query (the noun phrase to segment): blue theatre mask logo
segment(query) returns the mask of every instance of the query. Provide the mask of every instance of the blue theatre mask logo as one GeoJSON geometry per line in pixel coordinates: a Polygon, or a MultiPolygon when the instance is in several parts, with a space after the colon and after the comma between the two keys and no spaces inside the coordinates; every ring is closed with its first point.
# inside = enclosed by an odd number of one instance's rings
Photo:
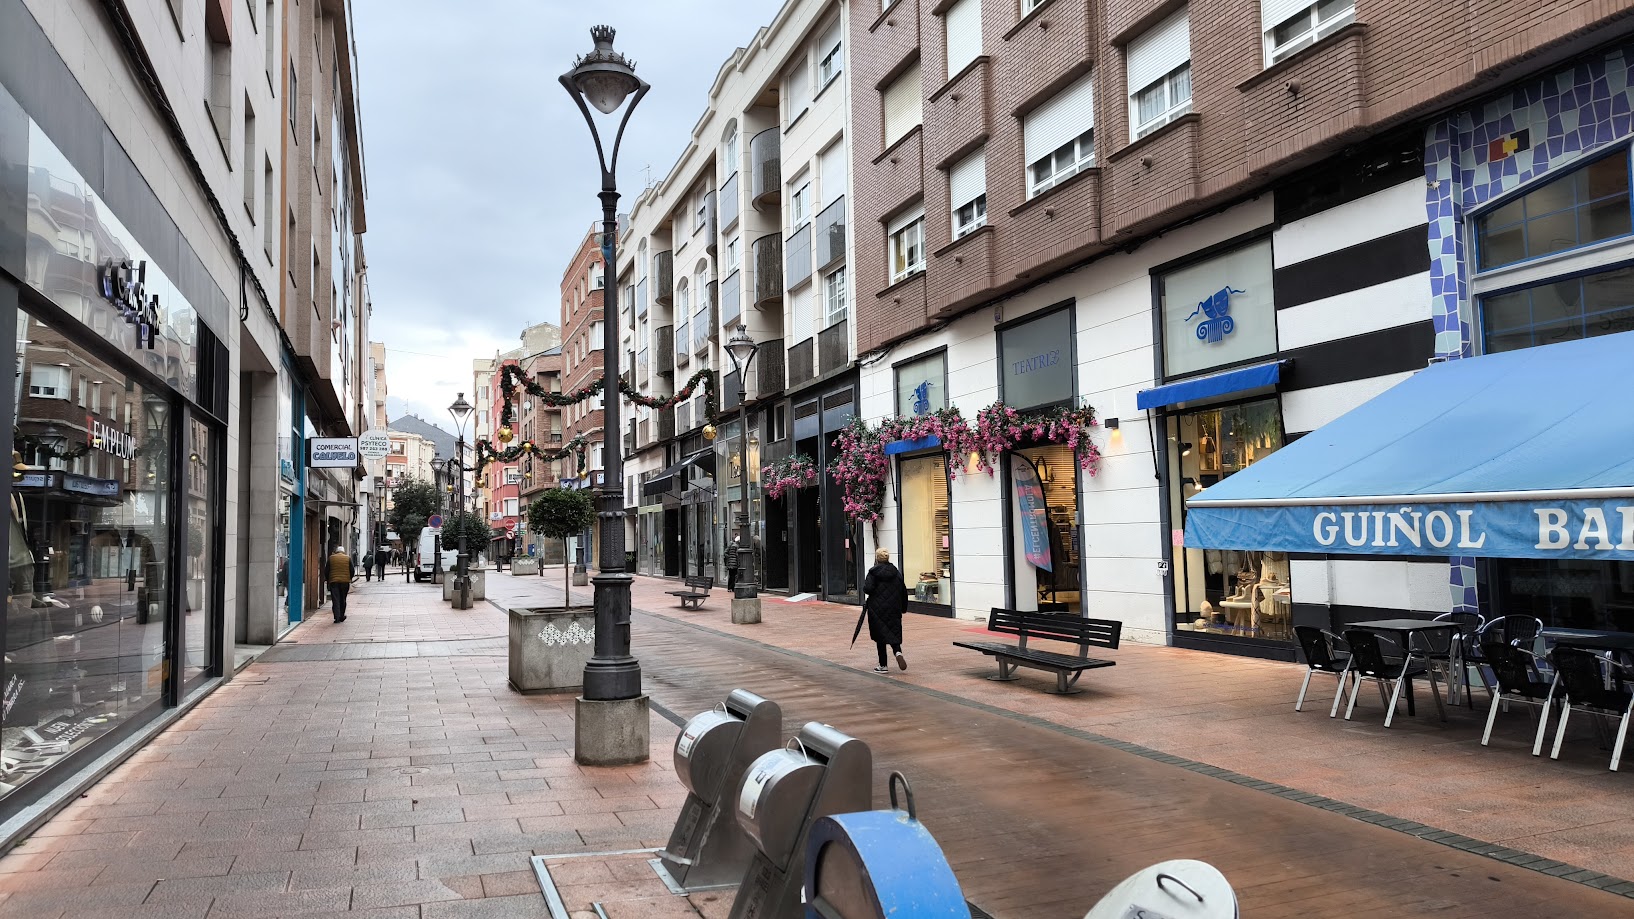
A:
{"type": "Polygon", "coordinates": [[[1196,308],[1184,321],[1189,322],[1201,313],[1207,316],[1196,326],[1196,337],[1202,342],[1217,343],[1234,331],[1235,323],[1230,314],[1230,298],[1232,294],[1241,294],[1247,292],[1227,286],[1201,301],[1196,308]]]}

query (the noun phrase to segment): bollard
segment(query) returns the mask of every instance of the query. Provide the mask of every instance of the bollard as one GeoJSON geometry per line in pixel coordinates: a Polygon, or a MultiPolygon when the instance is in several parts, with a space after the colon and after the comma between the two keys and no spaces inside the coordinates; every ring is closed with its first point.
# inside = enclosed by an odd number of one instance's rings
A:
{"type": "Polygon", "coordinates": [[[825,816],[863,811],[871,806],[872,755],[866,744],[827,725],[811,721],[801,729],[788,748],[776,749],[757,758],[747,771],[735,802],[736,818],[757,850],[738,888],[729,919],[801,919],[803,912],[800,902],[806,858],[805,846],[813,823],[825,816]]]}
{"type": "Polygon", "coordinates": [[[651,862],[661,878],[676,893],[739,885],[756,849],[735,817],[736,794],[752,761],[777,747],[781,737],[781,707],[753,693],[740,689],[730,692],[722,708],[701,713],[689,721],[677,739],[674,752],[675,771],[689,793],[665,850],[651,862]]]}
{"type": "Polygon", "coordinates": [[[902,773],[892,773],[890,780],[891,810],[844,814],[821,818],[813,824],[806,848],[804,900],[806,919],[969,919],[971,912],[947,859],[930,832],[918,820],[911,790],[902,773]],[[898,809],[897,790],[899,783],[905,795],[906,810],[898,809]]]}

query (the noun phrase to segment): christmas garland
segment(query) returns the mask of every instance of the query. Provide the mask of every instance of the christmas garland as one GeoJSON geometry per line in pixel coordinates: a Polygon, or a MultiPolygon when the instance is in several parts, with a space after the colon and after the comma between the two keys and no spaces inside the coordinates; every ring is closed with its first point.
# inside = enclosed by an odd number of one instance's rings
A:
{"type": "MultiPolygon", "coordinates": [[[[504,448],[496,448],[485,438],[478,439],[474,446],[475,461],[472,472],[475,477],[480,477],[487,464],[496,462],[508,463],[530,454],[548,462],[571,456],[575,458],[576,474],[583,474],[586,469],[586,454],[589,442],[584,434],[578,434],[559,449],[542,449],[531,441],[504,448]]],[[[505,427],[500,435],[503,441],[510,430],[505,427]]]]}
{"type": "MultiPolygon", "coordinates": [[[[517,364],[505,364],[500,369],[501,403],[499,440],[508,444],[508,434],[514,422],[514,407],[519,390],[523,390],[549,407],[564,407],[585,401],[603,393],[605,389],[605,378],[599,378],[572,392],[551,392],[530,379],[517,364]]],[[[667,397],[653,397],[642,394],[630,384],[620,380],[617,390],[634,404],[660,410],[672,408],[690,398],[698,387],[702,386],[707,394],[704,421],[713,426],[718,414],[717,379],[713,370],[706,368],[695,372],[674,395],[667,397]]]]}
{"type": "Polygon", "coordinates": [[[818,483],[819,474],[811,458],[803,453],[799,453],[763,466],[761,473],[761,484],[767,496],[774,499],[781,497],[787,490],[810,487],[818,483]]]}
{"type": "Polygon", "coordinates": [[[949,479],[956,478],[963,468],[960,458],[974,456],[977,467],[992,476],[999,456],[1026,441],[1065,444],[1073,450],[1080,467],[1093,477],[1098,471],[1101,455],[1092,438],[1092,429],[1098,425],[1093,408],[1055,408],[1025,413],[998,402],[979,411],[973,427],[956,407],[914,416],[887,418],[872,428],[858,416],[837,434],[837,454],[828,469],[842,488],[844,514],[855,519],[874,522],[881,518],[889,467],[885,446],[895,441],[937,438],[944,450],[956,459],[948,465],[949,479]]]}

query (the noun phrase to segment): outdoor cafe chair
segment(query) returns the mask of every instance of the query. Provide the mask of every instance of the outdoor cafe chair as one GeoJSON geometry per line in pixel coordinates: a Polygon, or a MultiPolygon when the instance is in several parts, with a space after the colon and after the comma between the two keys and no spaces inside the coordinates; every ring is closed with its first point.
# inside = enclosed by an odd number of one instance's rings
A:
{"type": "Polygon", "coordinates": [[[1634,689],[1623,675],[1634,669],[1623,663],[1581,648],[1558,646],[1553,651],[1556,672],[1564,690],[1562,711],[1551,754],[1551,759],[1558,759],[1569,716],[1574,707],[1619,719],[1611,756],[1610,769],[1617,772],[1626,737],[1630,718],[1634,713],[1634,689]]]}
{"type": "Polygon", "coordinates": [[[1482,660],[1492,671],[1497,683],[1497,691],[1494,695],[1481,742],[1483,746],[1488,745],[1498,710],[1512,701],[1538,706],[1541,713],[1532,751],[1533,755],[1539,755],[1546,729],[1552,701],[1553,682],[1541,673],[1537,665],[1540,659],[1531,649],[1495,640],[1482,643],[1482,660]]]}
{"type": "Polygon", "coordinates": [[[1300,711],[1312,677],[1317,671],[1335,674],[1338,682],[1336,693],[1330,712],[1330,718],[1336,716],[1338,708],[1345,698],[1348,673],[1351,663],[1351,654],[1343,646],[1345,640],[1326,630],[1314,626],[1300,625],[1293,628],[1304,654],[1307,670],[1296,703],[1295,710],[1300,711]]]}
{"type": "Polygon", "coordinates": [[[1524,646],[1530,649],[1543,630],[1543,623],[1536,617],[1520,615],[1507,615],[1488,621],[1479,631],[1478,643],[1484,652],[1486,645],[1495,642],[1518,646],[1524,646]]]}
{"type": "MultiPolygon", "coordinates": [[[[1485,617],[1478,613],[1468,612],[1453,612],[1437,616],[1434,621],[1445,621],[1455,623],[1457,630],[1445,639],[1446,647],[1430,649],[1429,657],[1445,666],[1449,682],[1449,696],[1455,691],[1462,692],[1467,706],[1473,709],[1473,701],[1468,674],[1470,663],[1476,663],[1476,672],[1491,696],[1492,689],[1479,665],[1480,657],[1477,636],[1486,623],[1485,617]]],[[[1426,638],[1435,641],[1444,640],[1433,633],[1425,633],[1426,638]]]]}
{"type": "Polygon", "coordinates": [[[1360,690],[1360,683],[1363,679],[1374,681],[1387,707],[1384,725],[1387,729],[1391,725],[1403,684],[1407,684],[1409,693],[1409,708],[1412,708],[1412,681],[1421,675],[1428,678],[1438,709],[1443,707],[1434,671],[1429,669],[1424,660],[1405,651],[1401,657],[1388,657],[1382,647],[1388,640],[1374,632],[1360,629],[1352,629],[1345,632],[1344,640],[1350,647],[1352,658],[1350,671],[1357,682],[1347,707],[1346,720],[1351,719],[1360,690]],[[1386,700],[1384,688],[1387,683],[1393,687],[1386,700]]]}

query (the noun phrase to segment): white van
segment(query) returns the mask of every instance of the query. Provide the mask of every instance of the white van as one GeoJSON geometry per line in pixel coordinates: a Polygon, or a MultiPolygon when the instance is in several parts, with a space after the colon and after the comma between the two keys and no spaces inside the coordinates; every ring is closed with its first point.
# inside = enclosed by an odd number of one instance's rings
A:
{"type": "MultiPolygon", "coordinates": [[[[419,561],[414,575],[417,583],[432,579],[434,575],[436,549],[441,532],[440,528],[425,527],[421,530],[418,553],[419,561]]],[[[456,567],[458,559],[457,548],[444,547],[442,551],[442,570],[446,572],[451,571],[456,567]]]]}

